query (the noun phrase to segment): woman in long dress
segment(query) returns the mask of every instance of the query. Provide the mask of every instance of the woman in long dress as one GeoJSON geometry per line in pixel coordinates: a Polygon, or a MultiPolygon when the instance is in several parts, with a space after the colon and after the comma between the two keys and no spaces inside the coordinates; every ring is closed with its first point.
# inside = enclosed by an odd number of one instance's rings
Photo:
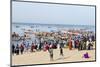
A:
{"type": "Polygon", "coordinates": [[[43,51],[44,50],[45,51],[49,50],[49,44],[46,42],[45,42],[43,51]]]}
{"type": "Polygon", "coordinates": [[[72,42],[73,41],[69,40],[69,45],[68,43],[69,47],[69,50],[72,50],[72,42]]]}
{"type": "Polygon", "coordinates": [[[32,43],[31,48],[31,52],[33,52],[35,47],[34,44],[35,43],[32,43]]]}

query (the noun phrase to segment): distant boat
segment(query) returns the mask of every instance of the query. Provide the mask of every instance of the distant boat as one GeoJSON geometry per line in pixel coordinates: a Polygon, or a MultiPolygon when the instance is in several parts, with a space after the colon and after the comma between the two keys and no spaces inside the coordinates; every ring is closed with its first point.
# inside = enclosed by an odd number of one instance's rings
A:
{"type": "Polygon", "coordinates": [[[31,26],[31,28],[34,28],[34,26],[31,26]]]}
{"type": "Polygon", "coordinates": [[[52,27],[47,27],[50,28],[52,27]]]}
{"type": "Polygon", "coordinates": [[[21,26],[16,26],[16,28],[19,28],[21,26]]]}

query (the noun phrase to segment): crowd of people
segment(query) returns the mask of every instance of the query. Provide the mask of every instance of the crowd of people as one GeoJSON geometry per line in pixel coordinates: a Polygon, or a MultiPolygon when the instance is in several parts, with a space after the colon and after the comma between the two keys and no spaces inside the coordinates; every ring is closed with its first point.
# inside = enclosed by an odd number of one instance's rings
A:
{"type": "Polygon", "coordinates": [[[12,46],[12,52],[13,56],[15,53],[16,55],[23,54],[25,52],[30,52],[28,51],[33,52],[44,50],[42,51],[48,51],[50,55],[50,59],[52,62],[53,58],[53,53],[54,55],[53,50],[53,49],[57,49],[58,47],[59,51],[59,54],[62,56],[64,56],[63,52],[63,48],[69,48],[69,50],[78,49],[79,51],[82,50],[92,50],[93,48],[94,43],[95,45],[95,35],[80,35],[82,36],[76,35],[69,35],[67,39],[55,38],[51,40],[52,39],[47,39],[45,40],[44,38],[40,37],[37,38],[33,41],[30,43],[26,41],[28,40],[23,40],[22,43],[18,44],[17,45],[13,43],[12,46]]]}

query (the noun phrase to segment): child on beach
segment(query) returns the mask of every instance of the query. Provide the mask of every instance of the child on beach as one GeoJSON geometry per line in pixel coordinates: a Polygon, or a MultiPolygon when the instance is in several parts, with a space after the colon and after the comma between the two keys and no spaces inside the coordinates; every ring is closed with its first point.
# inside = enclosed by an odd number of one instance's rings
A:
{"type": "Polygon", "coordinates": [[[86,58],[87,59],[91,57],[89,55],[87,51],[85,54],[83,54],[82,58],[86,58]]]}

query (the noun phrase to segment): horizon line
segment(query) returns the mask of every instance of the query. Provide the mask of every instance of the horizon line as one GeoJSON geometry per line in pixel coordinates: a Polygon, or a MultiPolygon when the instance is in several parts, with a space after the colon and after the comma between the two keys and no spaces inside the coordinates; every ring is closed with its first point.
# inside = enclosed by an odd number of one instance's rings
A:
{"type": "MultiPolygon", "coordinates": [[[[18,24],[16,23],[23,24],[29,24],[27,23],[32,24],[44,24],[48,25],[46,24],[55,25],[78,25],[85,26],[89,26],[89,25],[85,25],[77,24],[57,24],[45,23],[37,23],[25,22],[26,23],[20,22],[12,22],[12,24],[18,24]]],[[[94,25],[90,25],[91,26],[96,26],[94,25]]]]}

